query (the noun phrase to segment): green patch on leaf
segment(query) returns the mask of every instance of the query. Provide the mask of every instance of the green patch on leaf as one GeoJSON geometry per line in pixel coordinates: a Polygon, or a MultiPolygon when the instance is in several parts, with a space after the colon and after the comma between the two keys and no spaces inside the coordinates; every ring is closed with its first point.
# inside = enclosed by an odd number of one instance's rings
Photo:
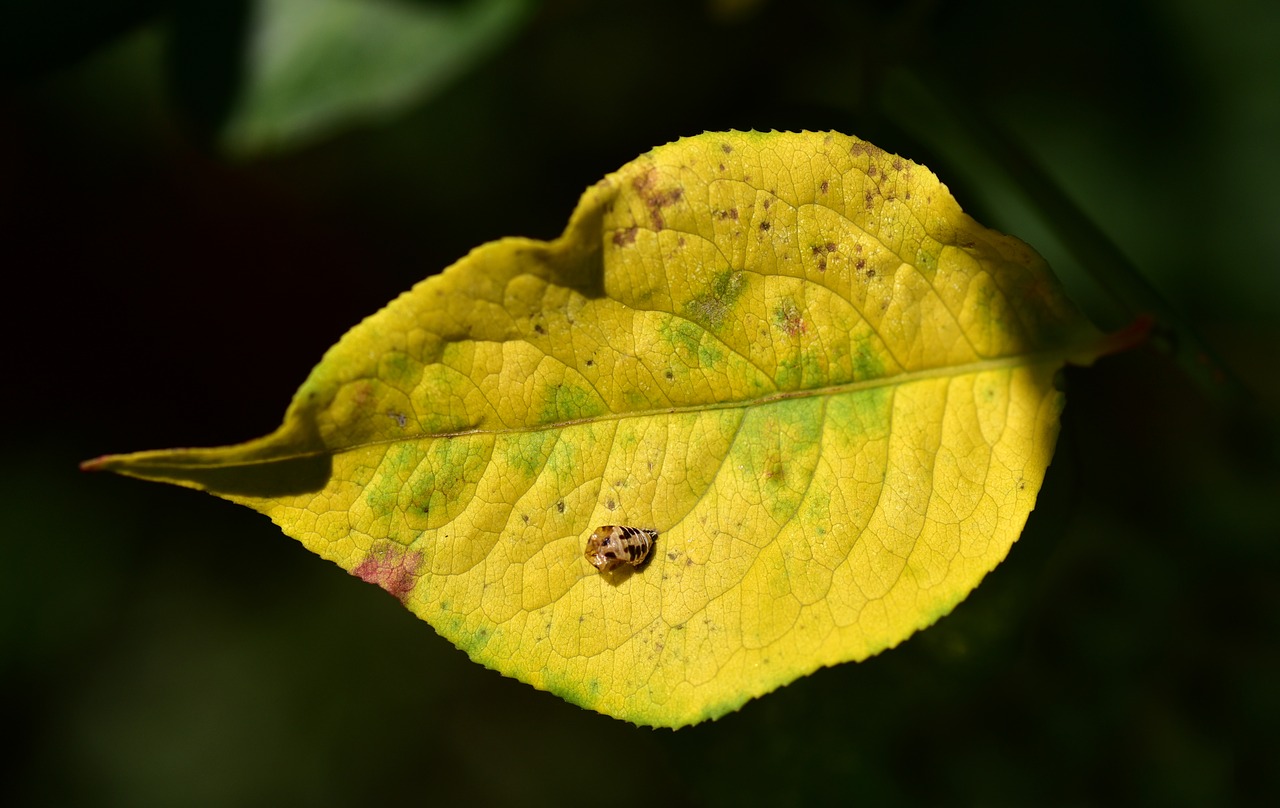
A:
{"type": "Polygon", "coordinates": [[[715,275],[706,292],[696,296],[685,305],[685,311],[689,317],[713,333],[721,329],[735,302],[741,294],[746,284],[746,278],[741,271],[725,270],[715,275]]]}

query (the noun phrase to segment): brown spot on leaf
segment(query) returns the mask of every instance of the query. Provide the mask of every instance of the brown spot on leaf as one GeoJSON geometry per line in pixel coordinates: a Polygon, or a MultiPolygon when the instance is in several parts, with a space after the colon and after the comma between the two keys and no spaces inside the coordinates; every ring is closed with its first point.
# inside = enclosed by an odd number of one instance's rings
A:
{"type": "Polygon", "coordinates": [[[732,146],[727,143],[722,143],[721,146],[722,151],[727,154],[732,152],[733,150],[732,146]]]}
{"type": "Polygon", "coordinates": [[[606,501],[605,506],[608,510],[615,510],[617,507],[617,502],[611,498],[606,501]]]}
{"type": "Polygon", "coordinates": [[[719,210],[713,211],[713,218],[723,221],[729,218],[736,222],[739,218],[739,213],[737,208],[732,208],[725,210],[719,210]]]}
{"type": "Polygon", "coordinates": [[[635,243],[638,228],[634,226],[614,233],[612,240],[615,245],[620,247],[629,245],[635,243]]]}
{"type": "Polygon", "coordinates": [[[827,261],[826,256],[838,250],[838,245],[833,242],[828,242],[824,244],[811,246],[811,252],[817,259],[817,267],[819,271],[825,271],[827,267],[827,261]]]}
{"type": "Polygon", "coordinates": [[[766,232],[770,230],[771,226],[771,223],[767,221],[762,221],[759,225],[759,229],[766,232]]]}
{"type": "Polygon", "coordinates": [[[854,156],[865,155],[873,157],[877,157],[884,154],[883,150],[876,146],[864,141],[859,141],[852,144],[850,148],[850,154],[854,156]]]}
{"type": "Polygon", "coordinates": [[[820,186],[820,193],[824,194],[828,193],[829,189],[829,180],[823,180],[820,186]]]}
{"type": "Polygon", "coordinates": [[[352,398],[354,405],[362,407],[366,405],[374,398],[372,384],[366,381],[362,381],[357,383],[354,387],[352,398]]]}
{"type": "Polygon", "coordinates": [[[556,506],[557,512],[562,514],[566,511],[566,506],[563,500],[558,500],[556,506]]]}
{"type": "Polygon", "coordinates": [[[588,358],[585,362],[586,367],[591,367],[595,365],[594,359],[588,358]]]}
{"type": "Polygon", "coordinates": [[[540,323],[534,325],[534,330],[537,334],[542,335],[546,335],[546,330],[544,326],[540,323]]]}
{"type": "Polygon", "coordinates": [[[651,222],[654,230],[661,230],[665,228],[663,209],[680,201],[683,196],[683,189],[678,187],[668,188],[658,188],[659,172],[655,169],[651,169],[633,182],[633,186],[649,209],[651,222]]]}
{"type": "Polygon", "coordinates": [[[859,270],[864,269],[866,265],[866,261],[862,258],[855,259],[855,268],[859,270]]]}
{"type": "Polygon", "coordinates": [[[352,574],[366,582],[376,584],[403,602],[411,592],[417,581],[417,571],[422,562],[421,552],[407,552],[388,543],[374,548],[366,558],[352,570],[352,574]]]}

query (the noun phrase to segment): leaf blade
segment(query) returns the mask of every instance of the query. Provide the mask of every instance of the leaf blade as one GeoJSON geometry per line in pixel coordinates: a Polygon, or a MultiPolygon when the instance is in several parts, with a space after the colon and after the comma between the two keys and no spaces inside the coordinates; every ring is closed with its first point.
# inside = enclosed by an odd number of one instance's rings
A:
{"type": "Polygon", "coordinates": [[[397,596],[475,660],[586,707],[639,723],[675,727],[715,717],[821,666],[871,656],[946,614],[1007,552],[1032,508],[1052,451],[1062,399],[1052,380],[1060,365],[1097,339],[1029,247],[969,220],[931,172],[856,139],[830,134],[719,133],[684,140],[646,154],[587,191],[562,237],[551,242],[509,238],[480,247],[440,276],[426,280],[351,331],[325,357],[296,395],[280,432],[242,447],[108,459],[100,467],[146,476],[166,461],[179,464],[159,476],[215,492],[265,513],[313,551],[397,596]],[[582,543],[594,526],[615,523],[659,529],[652,560],[640,571],[615,578],[596,574],[582,557],[582,543]],[[274,461],[331,463],[325,485],[310,491],[216,490],[205,465],[260,470],[274,461]]]}

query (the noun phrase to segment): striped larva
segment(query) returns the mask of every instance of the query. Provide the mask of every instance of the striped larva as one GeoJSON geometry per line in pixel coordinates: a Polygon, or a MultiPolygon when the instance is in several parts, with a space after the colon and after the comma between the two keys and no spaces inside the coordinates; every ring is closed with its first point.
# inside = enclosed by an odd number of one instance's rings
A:
{"type": "Polygon", "coordinates": [[[587,540],[585,556],[601,573],[611,572],[624,564],[629,564],[634,567],[640,566],[646,559],[658,534],[657,530],[629,526],[605,525],[597,528],[587,540]]]}

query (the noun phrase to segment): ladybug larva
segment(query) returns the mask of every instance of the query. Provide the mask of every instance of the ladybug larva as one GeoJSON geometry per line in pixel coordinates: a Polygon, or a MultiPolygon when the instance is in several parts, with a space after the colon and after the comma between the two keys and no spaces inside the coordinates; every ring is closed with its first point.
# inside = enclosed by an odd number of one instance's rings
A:
{"type": "Polygon", "coordinates": [[[602,573],[611,572],[625,563],[636,567],[640,566],[646,559],[658,534],[657,530],[629,526],[605,525],[597,528],[588,538],[585,553],[586,558],[602,573]]]}

